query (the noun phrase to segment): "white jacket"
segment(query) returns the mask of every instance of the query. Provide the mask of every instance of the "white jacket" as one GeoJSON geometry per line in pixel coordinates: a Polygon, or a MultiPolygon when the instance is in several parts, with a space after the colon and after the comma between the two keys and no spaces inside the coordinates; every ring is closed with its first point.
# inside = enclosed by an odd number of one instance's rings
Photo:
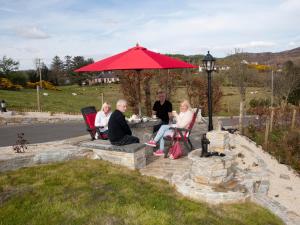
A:
{"type": "Polygon", "coordinates": [[[111,112],[109,112],[106,116],[105,113],[102,111],[98,111],[100,112],[97,112],[95,120],[95,126],[96,126],[100,127],[98,126],[105,127],[100,129],[100,132],[104,132],[104,131],[108,130],[108,122],[111,115],[111,112]]]}
{"type": "Polygon", "coordinates": [[[181,128],[187,128],[188,126],[191,122],[194,114],[191,110],[187,110],[186,112],[181,112],[175,116],[176,122],[177,120],[176,125],[176,127],[181,128]]]}

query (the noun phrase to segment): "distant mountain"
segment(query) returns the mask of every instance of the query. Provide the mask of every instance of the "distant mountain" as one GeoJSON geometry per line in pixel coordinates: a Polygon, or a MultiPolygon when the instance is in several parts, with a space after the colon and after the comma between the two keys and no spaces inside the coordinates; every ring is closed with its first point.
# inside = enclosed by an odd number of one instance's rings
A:
{"type": "MultiPolygon", "coordinates": [[[[300,47],[293,49],[275,53],[270,52],[254,53],[244,53],[245,55],[245,59],[249,62],[256,62],[260,64],[269,64],[271,65],[282,64],[287,61],[290,60],[299,65],[300,63],[300,47]]],[[[225,62],[230,59],[233,56],[231,55],[224,58],[223,59],[225,62]]]]}

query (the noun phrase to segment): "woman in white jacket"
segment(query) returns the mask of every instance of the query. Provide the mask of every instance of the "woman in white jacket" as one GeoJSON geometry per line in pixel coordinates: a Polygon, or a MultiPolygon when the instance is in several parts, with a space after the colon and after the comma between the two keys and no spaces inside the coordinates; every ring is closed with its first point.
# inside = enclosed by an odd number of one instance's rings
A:
{"type": "Polygon", "coordinates": [[[175,116],[176,124],[174,124],[162,125],[158,131],[154,139],[146,143],[145,144],[149,146],[156,147],[156,146],[159,141],[160,148],[153,154],[159,156],[164,154],[164,137],[167,136],[173,136],[173,131],[169,127],[187,128],[188,126],[191,122],[194,114],[191,109],[191,107],[188,101],[184,100],[180,105],[180,111],[179,115],[174,111],[173,110],[172,114],[174,118],[175,116]]]}
{"type": "MultiPolygon", "coordinates": [[[[97,112],[95,120],[95,126],[97,127],[101,127],[100,130],[101,137],[102,136],[107,138],[108,134],[108,122],[111,115],[111,105],[109,105],[106,101],[102,106],[101,110],[97,112]]],[[[96,139],[99,139],[98,134],[96,135],[96,139]]]]}

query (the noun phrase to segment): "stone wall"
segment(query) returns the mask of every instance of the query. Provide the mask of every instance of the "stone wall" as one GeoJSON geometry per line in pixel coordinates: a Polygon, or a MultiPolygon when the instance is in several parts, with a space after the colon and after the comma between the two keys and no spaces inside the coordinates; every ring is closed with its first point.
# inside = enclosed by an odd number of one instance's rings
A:
{"type": "Polygon", "coordinates": [[[192,162],[190,174],[192,180],[197,183],[202,184],[214,186],[214,185],[218,185],[222,183],[225,183],[231,180],[234,176],[234,170],[233,165],[235,157],[229,152],[227,152],[225,157],[214,156],[212,157],[200,157],[201,153],[201,150],[195,150],[188,155],[188,157],[192,162]]]}
{"type": "Polygon", "coordinates": [[[49,123],[68,122],[79,121],[83,121],[83,117],[80,115],[76,115],[60,114],[56,114],[37,112],[15,113],[17,112],[8,112],[4,113],[0,113],[0,126],[7,126],[21,124],[28,124],[49,123]]]}
{"type": "Polygon", "coordinates": [[[225,131],[212,130],[214,131],[207,132],[207,134],[206,135],[210,142],[210,144],[208,150],[222,153],[227,149],[229,149],[230,140],[229,137],[229,132],[225,131]]]}
{"type": "Polygon", "coordinates": [[[122,146],[115,146],[110,144],[109,141],[100,140],[96,140],[94,141],[88,141],[80,143],[80,147],[85,147],[91,150],[95,153],[102,159],[113,163],[119,165],[125,166],[130,169],[140,169],[146,166],[145,144],[133,144],[122,146]]]}

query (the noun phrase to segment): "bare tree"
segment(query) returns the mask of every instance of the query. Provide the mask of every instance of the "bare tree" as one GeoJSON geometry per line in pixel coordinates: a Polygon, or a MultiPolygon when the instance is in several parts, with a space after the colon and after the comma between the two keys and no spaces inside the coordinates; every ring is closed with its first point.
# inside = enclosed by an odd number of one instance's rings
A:
{"type": "Polygon", "coordinates": [[[146,115],[151,116],[152,112],[151,94],[151,88],[150,84],[153,74],[149,73],[144,73],[143,76],[143,85],[145,96],[145,101],[146,115]]]}
{"type": "Polygon", "coordinates": [[[138,76],[136,71],[131,71],[127,70],[129,71],[124,71],[120,72],[123,73],[120,75],[119,73],[120,85],[121,83],[120,88],[122,92],[133,112],[133,113],[138,114],[139,110],[137,102],[138,104],[139,100],[139,92],[138,94],[139,88],[137,88],[139,83],[137,75],[138,76]]]}
{"type": "Polygon", "coordinates": [[[274,94],[276,98],[278,103],[284,103],[285,106],[288,102],[288,98],[292,92],[293,92],[299,88],[300,76],[300,68],[295,66],[293,62],[291,61],[287,61],[284,65],[282,70],[280,73],[276,73],[276,75],[274,81],[274,94]]]}
{"type": "Polygon", "coordinates": [[[246,60],[245,53],[243,53],[243,51],[239,49],[235,49],[235,51],[231,58],[229,74],[230,77],[233,85],[237,86],[239,90],[240,98],[240,106],[239,125],[239,129],[243,134],[243,119],[245,112],[246,91],[247,85],[249,78],[253,72],[248,66],[249,63],[246,60]]]}

